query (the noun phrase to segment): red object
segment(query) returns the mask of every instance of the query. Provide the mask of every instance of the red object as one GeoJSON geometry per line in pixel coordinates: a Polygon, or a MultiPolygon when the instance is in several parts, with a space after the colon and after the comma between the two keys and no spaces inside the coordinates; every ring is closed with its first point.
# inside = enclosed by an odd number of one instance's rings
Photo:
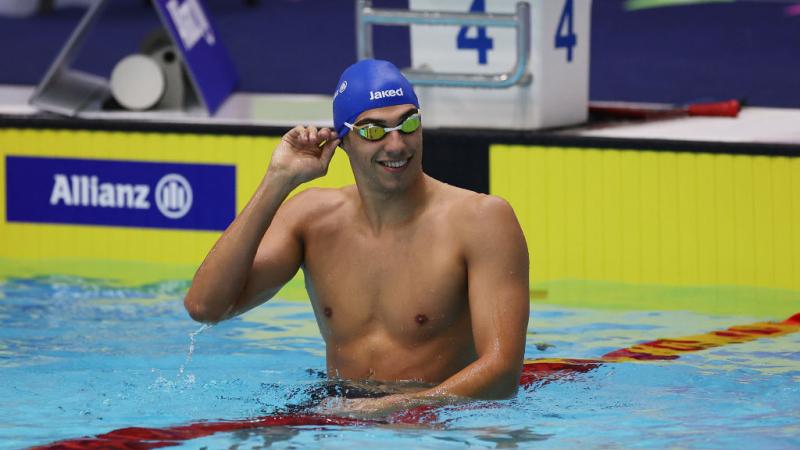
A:
{"type": "Polygon", "coordinates": [[[690,116],[706,116],[729,117],[737,117],[741,107],[739,100],[728,100],[728,101],[712,103],[700,103],[688,105],[686,109],[690,116]]]}
{"type": "Polygon", "coordinates": [[[798,313],[785,320],[784,323],[791,324],[800,324],[800,313],[798,313]]]}
{"type": "Polygon", "coordinates": [[[698,103],[681,106],[611,102],[592,102],[589,106],[590,113],[596,116],[619,119],[653,119],[689,116],[724,117],[737,118],[741,108],[741,104],[739,100],[732,99],[727,101],[708,103],[698,103]]]}

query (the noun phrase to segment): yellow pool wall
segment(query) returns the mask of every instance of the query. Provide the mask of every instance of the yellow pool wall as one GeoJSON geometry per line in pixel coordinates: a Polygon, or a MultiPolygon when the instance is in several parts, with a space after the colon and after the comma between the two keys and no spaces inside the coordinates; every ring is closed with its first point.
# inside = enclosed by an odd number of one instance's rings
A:
{"type": "MultiPolygon", "coordinates": [[[[580,307],[658,310],[676,309],[777,318],[800,310],[800,168],[800,158],[740,154],[519,145],[492,145],[489,149],[489,191],[508,200],[515,209],[526,237],[531,257],[531,300],[580,307]]],[[[5,179],[0,185],[0,276],[76,275],[139,283],[190,278],[220,232],[122,227],[7,222],[5,216],[5,179]]],[[[0,172],[5,177],[5,159],[7,155],[234,165],[236,173],[236,210],[242,210],[263,176],[279,137],[185,133],[66,130],[12,128],[0,130],[0,172]]],[[[338,149],[327,176],[312,182],[309,186],[337,187],[354,183],[346,154],[338,149]]],[[[290,298],[305,299],[300,275],[284,291],[290,298]]]]}

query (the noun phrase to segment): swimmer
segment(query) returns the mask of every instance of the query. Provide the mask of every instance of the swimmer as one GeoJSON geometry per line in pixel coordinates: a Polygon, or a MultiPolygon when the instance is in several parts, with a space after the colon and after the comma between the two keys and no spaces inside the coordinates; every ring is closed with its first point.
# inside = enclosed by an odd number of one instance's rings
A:
{"type": "Polygon", "coordinates": [[[333,101],[334,129],[297,126],[285,134],[275,149],[263,179],[248,204],[224,232],[197,271],[185,299],[185,307],[194,320],[211,324],[236,316],[269,300],[302,268],[307,289],[326,348],[327,373],[330,378],[375,382],[414,381],[426,387],[378,398],[344,399],[336,402],[337,412],[369,415],[386,414],[418,404],[438,405],[462,398],[502,399],[514,395],[521,372],[529,313],[528,251],[521,228],[510,205],[500,198],[453,187],[424,174],[422,167],[423,148],[422,125],[424,115],[412,86],[395,66],[386,61],[363,60],[344,70],[333,101]],[[340,146],[349,158],[356,184],[338,189],[308,189],[287,200],[289,193],[304,183],[325,175],[336,148],[340,146]]]}

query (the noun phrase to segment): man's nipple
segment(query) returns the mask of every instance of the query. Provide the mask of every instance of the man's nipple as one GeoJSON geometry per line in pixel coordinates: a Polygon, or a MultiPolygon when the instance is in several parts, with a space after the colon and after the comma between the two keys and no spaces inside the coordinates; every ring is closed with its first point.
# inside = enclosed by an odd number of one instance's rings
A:
{"type": "Polygon", "coordinates": [[[325,307],[323,311],[325,317],[330,318],[332,317],[333,312],[331,308],[329,307],[325,307]]]}
{"type": "Polygon", "coordinates": [[[422,314],[419,314],[415,316],[415,321],[421,326],[427,323],[429,319],[428,318],[426,315],[422,314]]]}

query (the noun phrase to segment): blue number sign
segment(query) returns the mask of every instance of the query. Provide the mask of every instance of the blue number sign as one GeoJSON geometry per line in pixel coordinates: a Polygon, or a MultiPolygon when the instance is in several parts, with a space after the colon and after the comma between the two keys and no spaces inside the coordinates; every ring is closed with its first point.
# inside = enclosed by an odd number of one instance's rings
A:
{"type": "Polygon", "coordinates": [[[573,0],[566,0],[563,8],[557,28],[554,43],[556,49],[563,48],[567,48],[567,61],[572,63],[573,55],[573,49],[577,43],[577,37],[574,33],[573,24],[573,0]]]}
{"type": "MultiPolygon", "coordinates": [[[[493,49],[493,39],[487,36],[486,31],[486,27],[477,27],[477,36],[473,37],[467,36],[469,26],[462,26],[459,31],[457,38],[457,49],[477,50],[478,54],[478,63],[482,65],[486,65],[488,60],[487,55],[488,50],[493,49]]],[[[470,8],[470,12],[485,12],[485,0],[473,0],[470,8]]]]}

